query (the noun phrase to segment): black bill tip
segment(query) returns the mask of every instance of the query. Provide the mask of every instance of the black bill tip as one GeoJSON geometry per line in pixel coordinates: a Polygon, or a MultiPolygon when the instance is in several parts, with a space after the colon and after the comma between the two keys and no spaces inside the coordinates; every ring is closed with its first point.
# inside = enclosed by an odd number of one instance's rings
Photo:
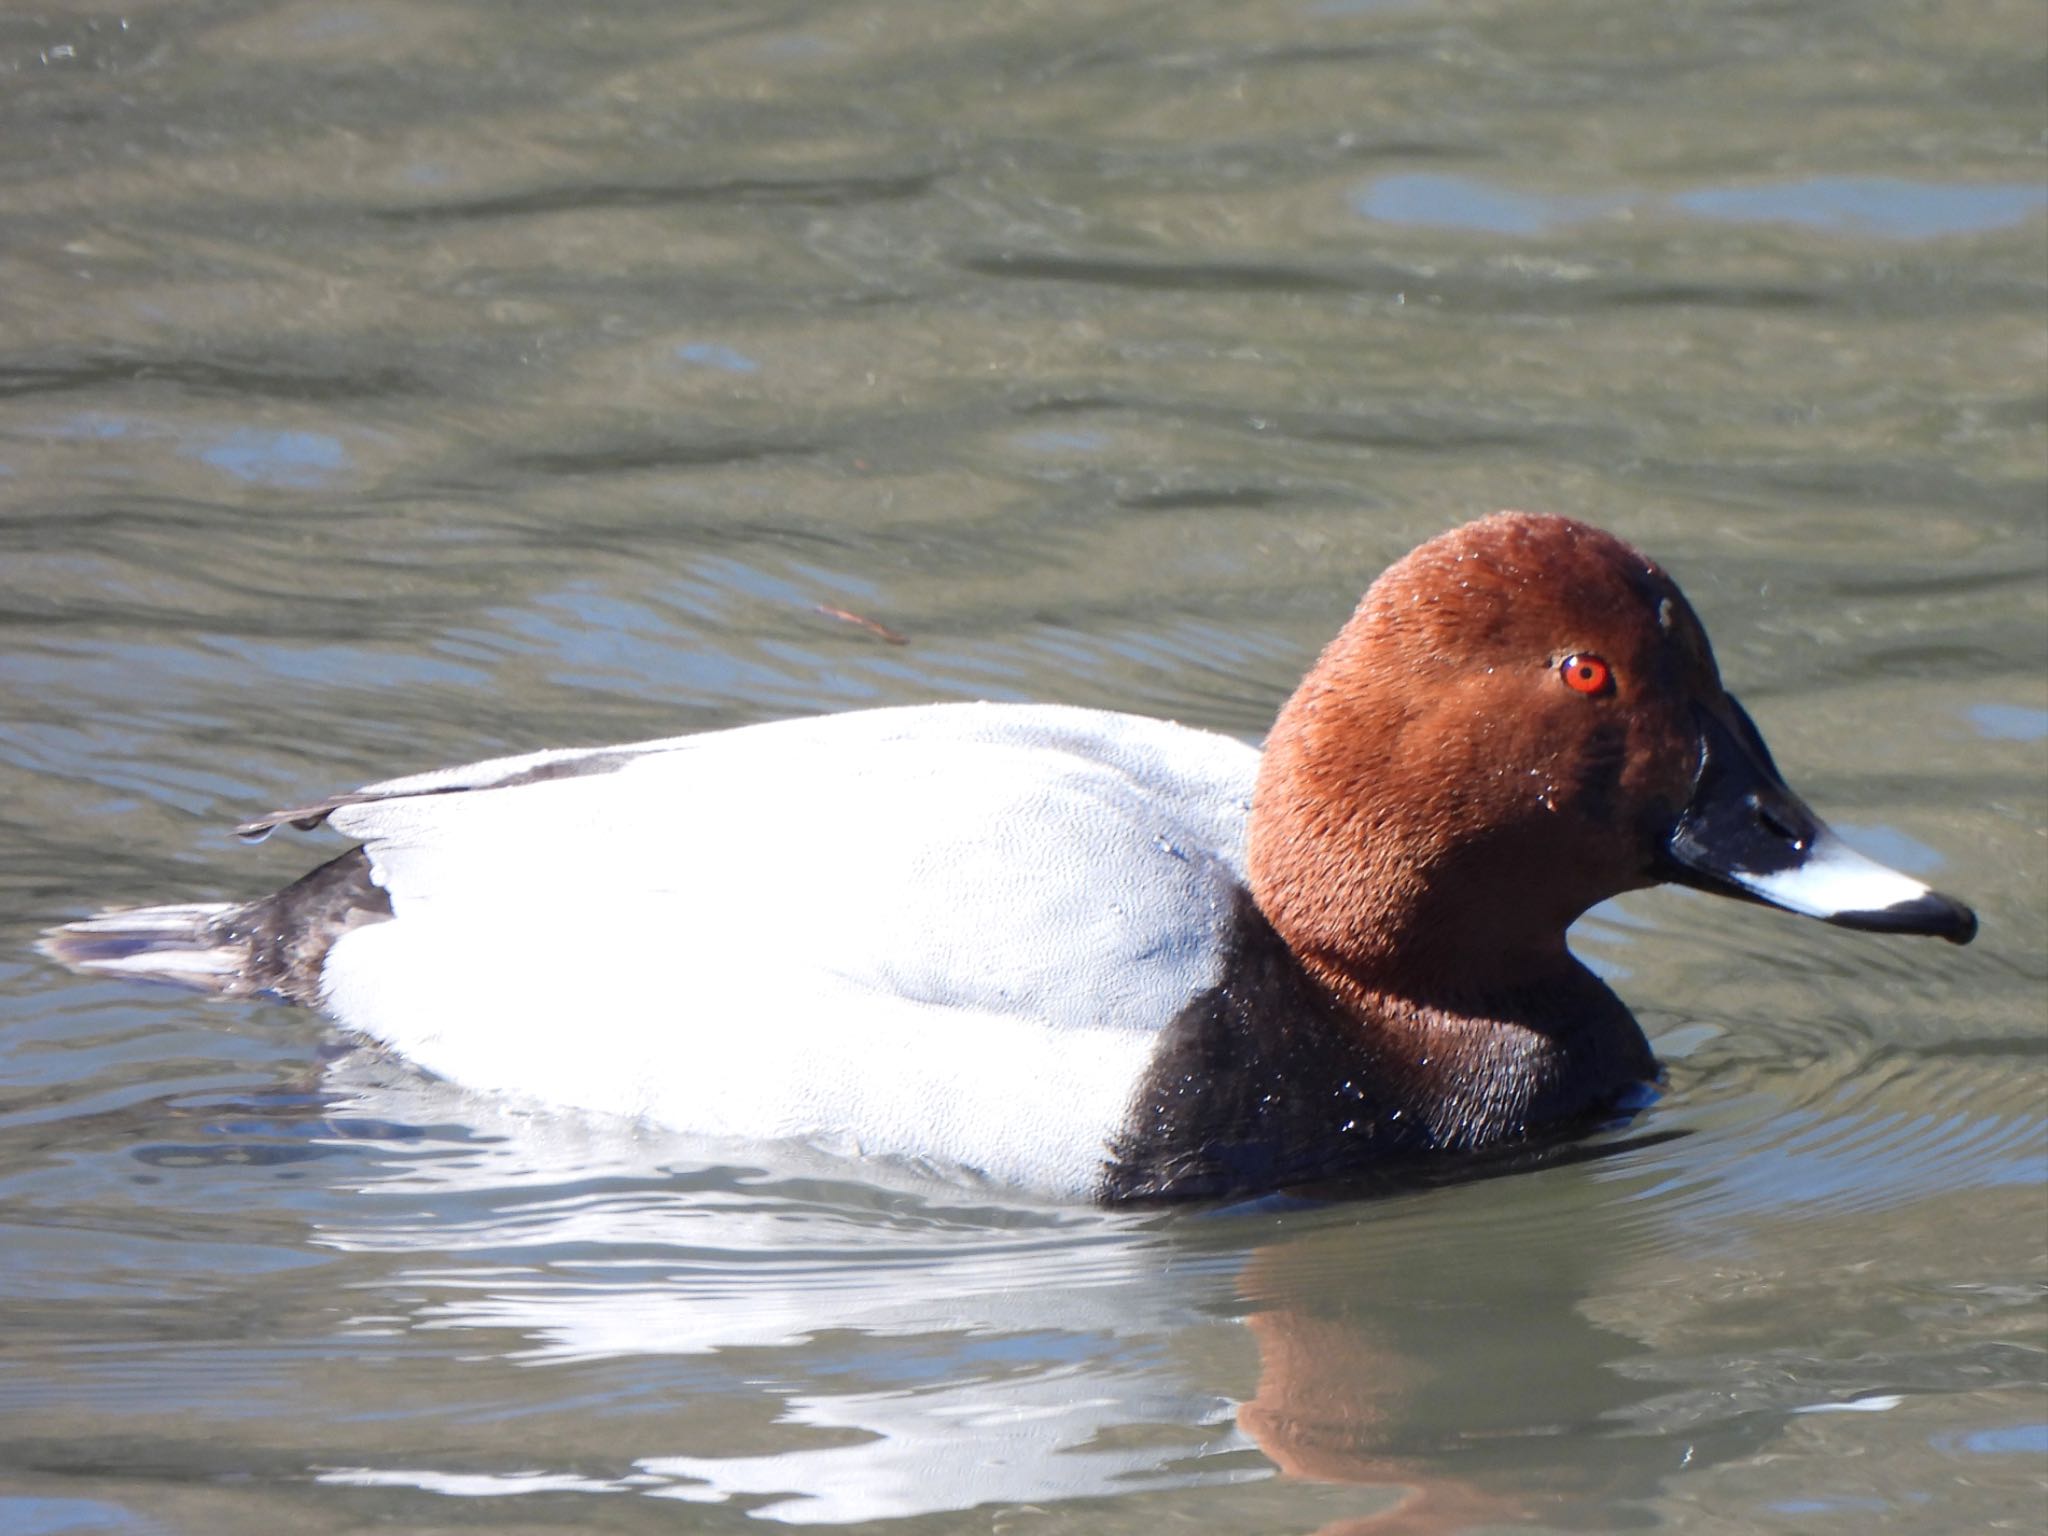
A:
{"type": "Polygon", "coordinates": [[[1978,932],[1978,919],[1972,908],[1938,891],[1928,890],[1924,895],[1879,909],[1843,911],[1827,915],[1824,920],[1843,927],[1874,932],[1917,934],[1939,937],[1959,946],[1970,943],[1978,932]]]}

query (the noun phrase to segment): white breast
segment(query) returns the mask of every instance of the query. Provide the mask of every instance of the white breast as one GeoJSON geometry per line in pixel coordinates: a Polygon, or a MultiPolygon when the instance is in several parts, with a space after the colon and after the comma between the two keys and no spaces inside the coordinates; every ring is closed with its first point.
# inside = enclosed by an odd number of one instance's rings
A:
{"type": "Polygon", "coordinates": [[[324,973],[329,1006],[342,1021],[462,1084],[746,1139],[793,1137],[837,1149],[916,1160],[1064,1195],[1087,1194],[1159,1030],[1217,974],[1237,886],[1256,751],[1230,739],[1131,716],[1043,706],[956,705],[878,711],[772,724],[595,754],[609,771],[452,793],[419,792],[501,781],[568,755],[540,754],[378,787],[395,795],[337,809],[333,825],[365,842],[396,917],[342,936],[324,973]]]}

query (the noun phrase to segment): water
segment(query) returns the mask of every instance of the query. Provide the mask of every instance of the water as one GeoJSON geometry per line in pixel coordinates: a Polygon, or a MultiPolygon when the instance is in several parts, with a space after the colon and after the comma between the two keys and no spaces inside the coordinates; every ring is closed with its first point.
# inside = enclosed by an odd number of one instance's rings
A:
{"type": "MultiPolygon", "coordinates": [[[[2038,1527],[2044,1471],[2044,950],[2048,950],[2048,294],[2039,13],[2033,6],[917,5],[200,4],[12,8],[0,28],[0,1531],[773,1530],[774,1522],[938,1531],[1965,1530],[2038,1527]],[[303,838],[239,847],[233,821],[378,776],[547,743],[629,739],[824,709],[958,697],[1041,698],[1157,713],[1253,737],[1374,571],[1428,533],[1504,503],[1578,512],[1640,541],[1683,580],[1792,780],[1866,848],[1976,902],[1986,927],[1973,948],[1878,940],[1679,892],[1634,896],[1591,915],[1576,940],[1637,1008],[1671,1070],[1665,1098],[1593,1159],[1391,1200],[1121,1216],[872,1182],[857,1169],[753,1166],[616,1127],[533,1118],[356,1052],[311,1017],[58,976],[27,951],[38,926],[107,901],[253,894],[320,856],[303,838]]],[[[649,985],[687,985],[688,961],[661,956],[649,985]]]]}

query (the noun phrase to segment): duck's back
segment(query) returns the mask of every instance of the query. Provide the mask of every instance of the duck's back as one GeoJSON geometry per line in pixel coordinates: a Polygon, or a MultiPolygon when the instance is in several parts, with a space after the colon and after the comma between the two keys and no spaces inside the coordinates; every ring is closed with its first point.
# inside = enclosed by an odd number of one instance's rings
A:
{"type": "Polygon", "coordinates": [[[1040,706],[956,705],[884,710],[766,725],[599,752],[538,754],[377,785],[328,812],[335,828],[362,841],[394,915],[341,933],[326,957],[321,994],[338,1019],[459,1083],[721,1135],[785,1137],[972,1168],[1000,1181],[1087,1193],[1160,1031],[1217,976],[1242,882],[1244,824],[1258,755],[1232,739],[1124,715],[1040,706]]]}

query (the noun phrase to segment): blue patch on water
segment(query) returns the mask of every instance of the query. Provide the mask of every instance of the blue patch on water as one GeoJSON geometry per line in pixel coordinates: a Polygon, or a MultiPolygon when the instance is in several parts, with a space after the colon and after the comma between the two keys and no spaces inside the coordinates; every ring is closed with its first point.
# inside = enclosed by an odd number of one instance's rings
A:
{"type": "Polygon", "coordinates": [[[196,456],[210,466],[248,482],[289,489],[314,489],[348,466],[348,455],[340,439],[323,433],[238,428],[198,451],[196,456]]]}
{"type": "Polygon", "coordinates": [[[129,438],[142,442],[179,441],[181,452],[242,481],[282,488],[311,489],[327,482],[334,474],[349,467],[349,454],[341,439],[326,433],[244,427],[221,431],[99,411],[83,411],[67,415],[36,429],[48,437],[79,441],[110,441],[129,438]]]}
{"type": "Polygon", "coordinates": [[[1985,1187],[2037,1187],[2048,1184],[2048,1156],[2037,1155],[2012,1157],[1987,1164],[1973,1175],[1973,1181],[1985,1187]]]}
{"type": "Polygon", "coordinates": [[[1465,177],[1420,173],[1383,177],[1354,194],[1351,204],[1360,215],[1383,222],[1529,236],[1597,215],[1621,204],[1618,198],[1562,198],[1514,192],[1465,177]]]}
{"type": "Polygon", "coordinates": [[[1772,1512],[1790,1515],[1883,1512],[1892,1507],[1880,1499],[1853,1497],[1827,1497],[1782,1500],[1773,1502],[1767,1506],[1772,1512]]]}
{"type": "Polygon", "coordinates": [[[97,411],[85,411],[72,414],[41,430],[49,436],[68,439],[108,440],[125,436],[133,429],[133,423],[129,418],[97,411]]]}
{"type": "Polygon", "coordinates": [[[1107,445],[1108,439],[1104,433],[1085,430],[1042,429],[1017,434],[1013,439],[1016,445],[1029,450],[1043,452],[1097,452],[1107,445]]]}
{"type": "Polygon", "coordinates": [[[697,342],[678,345],[674,354],[683,361],[736,374],[751,374],[759,371],[761,365],[757,360],[732,348],[718,344],[697,342]]]}
{"type": "Polygon", "coordinates": [[[60,1536],[64,1533],[153,1532],[163,1529],[157,1522],[141,1517],[113,1503],[90,1499],[11,1496],[0,1498],[0,1530],[12,1536],[60,1536]]]}
{"type": "Polygon", "coordinates": [[[1998,704],[1980,704],[1965,710],[1965,717],[1980,734],[1990,739],[2029,742],[2048,740],[2048,710],[2016,705],[1998,704]]]}
{"type": "Polygon", "coordinates": [[[1998,1428],[1948,1434],[1938,1437],[1934,1443],[1940,1449],[1978,1455],[2048,1455],[2048,1422],[2019,1424],[1998,1428]]]}
{"type": "Polygon", "coordinates": [[[1707,189],[1676,196],[1671,203],[1689,214],[1735,222],[1789,223],[1818,229],[1904,240],[1926,239],[1988,231],[2015,226],[2048,209],[2048,187],[2021,183],[1967,184],[1912,181],[1890,177],[1823,177],[1799,182],[1707,189]]]}
{"type": "Polygon", "coordinates": [[[1351,204],[1359,215],[1382,222],[1528,237],[1623,210],[1652,211],[1662,208],[1725,222],[1790,224],[1831,232],[1899,240],[1920,240],[2009,228],[2048,210],[2048,186],[2011,183],[1970,185],[1875,177],[1816,178],[1799,182],[1705,188],[1665,198],[1615,191],[1578,195],[1521,192],[1462,176],[1418,172],[1381,178],[1352,193],[1351,204]]]}

